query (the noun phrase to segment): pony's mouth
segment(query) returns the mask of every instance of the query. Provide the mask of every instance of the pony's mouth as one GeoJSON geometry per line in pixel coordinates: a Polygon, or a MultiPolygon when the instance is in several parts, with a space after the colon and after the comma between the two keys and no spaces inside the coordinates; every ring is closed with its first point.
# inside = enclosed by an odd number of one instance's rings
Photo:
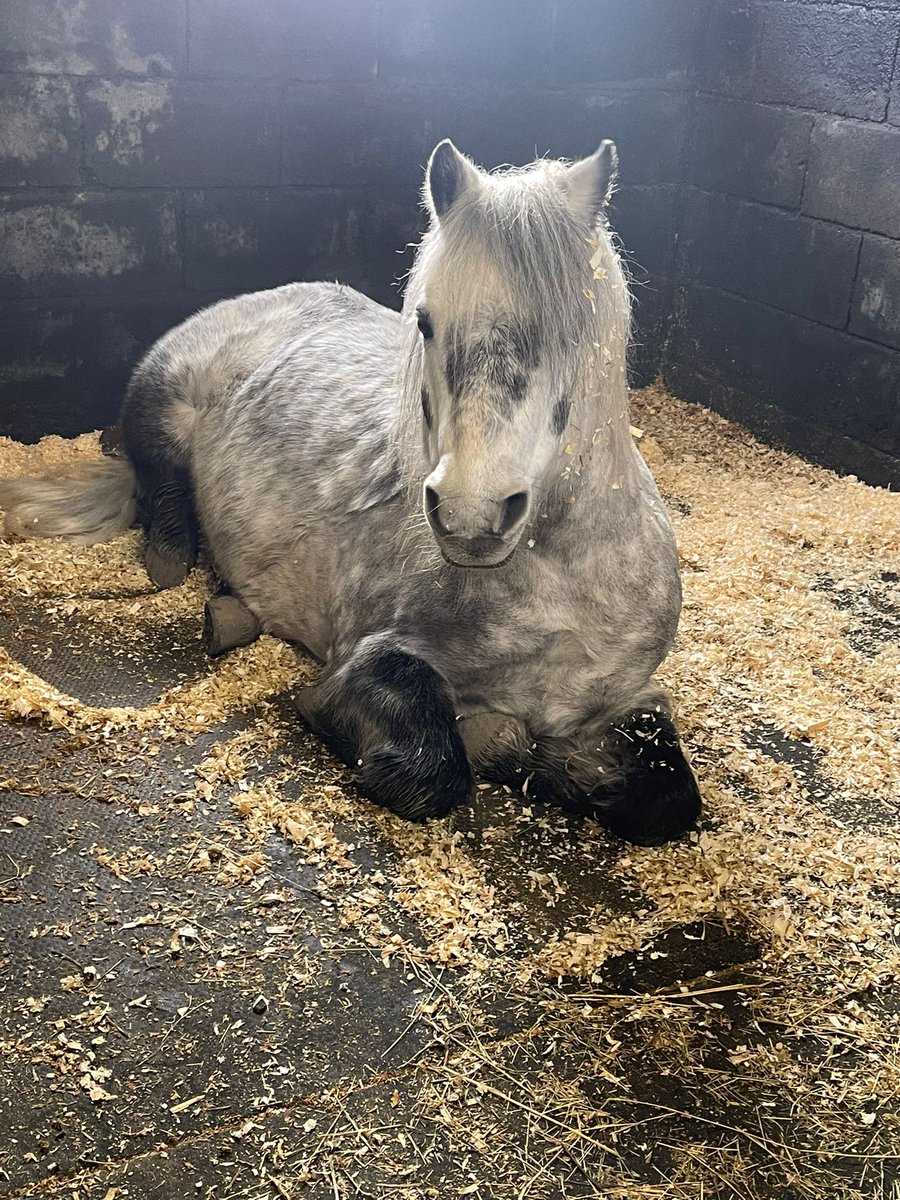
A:
{"type": "Polygon", "coordinates": [[[458,553],[453,557],[443,546],[439,544],[439,548],[444,561],[449,565],[459,570],[487,570],[500,568],[508,564],[515,554],[517,548],[515,545],[500,557],[494,557],[490,555],[458,553]]]}

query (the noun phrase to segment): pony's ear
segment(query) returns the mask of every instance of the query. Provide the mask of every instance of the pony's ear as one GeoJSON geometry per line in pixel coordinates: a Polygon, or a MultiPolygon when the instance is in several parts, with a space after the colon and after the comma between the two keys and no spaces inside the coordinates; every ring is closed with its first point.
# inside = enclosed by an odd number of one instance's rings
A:
{"type": "Polygon", "coordinates": [[[592,228],[610,200],[618,172],[618,157],[615,144],[610,140],[603,140],[593,155],[567,166],[564,178],[564,189],[570,204],[578,217],[587,225],[592,228]]]}
{"type": "Polygon", "coordinates": [[[444,139],[432,152],[426,172],[426,196],[433,215],[438,219],[444,216],[465,192],[478,187],[479,172],[472,162],[458,151],[450,139],[444,139]]]}

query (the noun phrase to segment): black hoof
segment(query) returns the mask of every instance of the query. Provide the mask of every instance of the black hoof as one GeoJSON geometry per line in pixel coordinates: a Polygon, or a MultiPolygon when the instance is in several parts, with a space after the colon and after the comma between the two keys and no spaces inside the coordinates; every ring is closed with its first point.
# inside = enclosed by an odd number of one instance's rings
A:
{"type": "Polygon", "coordinates": [[[635,844],[648,846],[659,845],[678,837],[695,824],[701,810],[701,799],[695,778],[682,750],[677,732],[669,718],[663,714],[638,710],[614,726],[607,735],[607,744],[623,774],[620,784],[600,800],[595,809],[594,816],[615,834],[635,844]]]}
{"type": "Polygon", "coordinates": [[[538,744],[536,768],[527,786],[528,796],[592,817],[615,834],[636,845],[657,846],[678,837],[695,824],[701,810],[701,799],[694,775],[682,751],[678,735],[669,717],[662,713],[637,710],[587,743],[597,751],[565,743],[538,744]],[[588,781],[595,771],[607,782],[591,785],[588,781]]]}
{"type": "Polygon", "coordinates": [[[614,834],[634,844],[645,846],[661,845],[677,838],[695,825],[701,811],[701,797],[693,774],[679,749],[677,762],[635,773],[625,784],[619,798],[609,807],[595,808],[593,816],[614,834]]]}
{"type": "Polygon", "coordinates": [[[369,799],[410,821],[421,821],[431,818],[441,818],[470,799],[474,788],[474,778],[464,754],[455,753],[449,748],[446,756],[435,757],[425,752],[412,758],[395,749],[383,748],[370,753],[359,768],[359,786],[369,799]]]}
{"type": "Polygon", "coordinates": [[[149,544],[145,551],[144,562],[149,578],[158,589],[165,590],[178,586],[184,582],[194,565],[194,560],[189,558],[183,553],[163,551],[149,544]]]}
{"type": "Polygon", "coordinates": [[[203,638],[204,648],[209,656],[214,657],[234,648],[249,645],[258,638],[261,632],[261,626],[255,615],[235,596],[225,595],[214,597],[206,602],[204,615],[203,638]]]}

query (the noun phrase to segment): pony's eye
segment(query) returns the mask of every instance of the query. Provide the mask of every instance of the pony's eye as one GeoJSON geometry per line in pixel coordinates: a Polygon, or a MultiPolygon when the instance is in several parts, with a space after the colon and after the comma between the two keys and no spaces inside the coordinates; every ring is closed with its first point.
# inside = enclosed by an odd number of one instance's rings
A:
{"type": "Polygon", "coordinates": [[[417,326],[423,337],[426,341],[432,339],[434,335],[433,327],[429,316],[426,310],[420,308],[417,311],[417,326]]]}

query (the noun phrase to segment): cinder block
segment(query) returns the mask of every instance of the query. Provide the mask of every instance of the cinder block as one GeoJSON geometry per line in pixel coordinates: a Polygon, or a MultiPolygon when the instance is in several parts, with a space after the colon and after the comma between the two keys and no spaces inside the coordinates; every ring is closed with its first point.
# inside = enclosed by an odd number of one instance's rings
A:
{"type": "Polygon", "coordinates": [[[662,374],[665,384],[672,393],[687,401],[702,404],[743,426],[766,444],[785,447],[809,460],[843,474],[852,473],[866,483],[895,490],[900,486],[900,458],[848,435],[839,433],[823,424],[798,417],[712,375],[704,374],[694,357],[665,361],[662,374]]]}
{"type": "Polygon", "coordinates": [[[420,80],[459,78],[478,78],[515,85],[544,79],[547,71],[551,24],[550,5],[541,0],[463,0],[448,5],[444,0],[391,0],[390,4],[380,6],[378,40],[378,77],[405,77],[420,80]]]}
{"type": "Polygon", "coordinates": [[[523,164],[540,155],[575,158],[593,152],[604,137],[614,137],[619,143],[623,183],[673,182],[679,180],[686,133],[688,98],[685,94],[626,89],[584,93],[475,87],[370,87],[354,85],[298,84],[287,87],[283,115],[283,181],[294,184],[325,186],[370,184],[374,186],[416,185],[432,150],[444,136],[488,168],[505,163],[523,164]]]}
{"type": "MultiPolygon", "coordinates": [[[[896,125],[900,125],[900,72],[895,70],[888,112],[888,121],[896,125]]],[[[900,0],[896,0],[896,4],[900,5],[900,0]]]]}
{"type": "Polygon", "coordinates": [[[813,118],[809,114],[718,96],[699,96],[696,101],[694,133],[690,159],[689,180],[703,190],[723,192],[788,208],[799,207],[813,118]]]}
{"type": "Polygon", "coordinates": [[[633,289],[632,339],[628,354],[629,380],[632,386],[639,387],[654,383],[660,372],[663,348],[668,328],[675,286],[674,279],[656,275],[643,286],[633,289]]]}
{"type": "Polygon", "coordinates": [[[362,78],[375,75],[376,59],[375,0],[253,0],[190,0],[190,75],[208,77],[281,77],[311,80],[334,78],[362,78]]]}
{"type": "Polygon", "coordinates": [[[552,102],[542,93],[520,93],[498,88],[403,85],[378,87],[299,84],[286,89],[283,119],[283,179],[300,185],[415,186],[421,182],[429,155],[439,140],[448,137],[481,164],[492,167],[502,163],[530,161],[540,150],[549,148],[546,140],[552,102]]]}
{"type": "Polygon", "coordinates": [[[185,262],[187,286],[226,295],[271,287],[294,280],[327,278],[355,284],[362,278],[362,231],[364,212],[362,191],[287,188],[272,190],[221,190],[190,192],[186,198],[185,262]]]}
{"type": "Polygon", "coordinates": [[[801,105],[833,113],[879,120],[885,115],[898,30],[898,14],[878,9],[830,4],[785,3],[760,6],[754,92],[757,99],[801,105]]]}
{"type": "Polygon", "coordinates": [[[13,71],[83,75],[170,75],[184,69],[186,42],[186,0],[96,0],[77,3],[67,0],[5,0],[0,7],[0,71],[13,71]]]}
{"type": "Polygon", "coordinates": [[[685,288],[679,318],[675,325],[672,361],[783,410],[797,421],[863,442],[896,456],[900,451],[900,410],[896,401],[900,387],[900,354],[847,334],[696,283],[685,288]]]}
{"type": "Polygon", "coordinates": [[[744,0],[708,0],[704,17],[705,37],[699,59],[700,85],[703,89],[762,101],[798,105],[831,113],[880,120],[885,114],[898,29],[898,13],[883,8],[835,3],[755,3],[744,0]]]}
{"type": "Polygon", "coordinates": [[[687,198],[682,243],[682,265],[686,276],[842,329],[847,321],[861,235],[829,224],[724,196],[692,191],[687,198]]]}
{"type": "Polygon", "coordinates": [[[834,118],[818,120],[813,130],[802,209],[809,214],[894,237],[900,237],[900,128],[862,124],[834,118]]]}
{"type": "Polygon", "coordinates": [[[57,192],[8,193],[0,199],[0,296],[81,296],[144,293],[180,286],[180,260],[177,245],[177,219],[173,200],[160,192],[121,191],[109,193],[82,193],[63,199],[57,192]]]}
{"type": "Polygon", "coordinates": [[[79,182],[79,120],[73,86],[68,80],[10,75],[0,76],[0,186],[75,184],[79,182]]]}
{"type": "Polygon", "coordinates": [[[547,112],[548,127],[546,138],[554,155],[572,157],[591,153],[603,138],[613,138],[618,146],[622,185],[665,183],[678,183],[682,181],[690,102],[686,93],[623,88],[591,91],[581,94],[558,94],[552,107],[547,112]]]}
{"type": "MultiPolygon", "coordinates": [[[[583,120],[579,99],[566,92],[529,89],[486,88],[482,85],[459,85],[453,88],[433,89],[418,98],[426,129],[421,143],[425,153],[418,160],[424,162],[437,140],[446,135],[484,167],[492,168],[505,164],[523,165],[539,157],[575,157],[594,150],[602,135],[596,135],[594,126],[583,120]]],[[[405,95],[397,94],[393,104],[404,108],[416,103],[416,91],[411,87],[405,95]]],[[[394,123],[393,113],[386,113],[389,126],[394,123]]]]}
{"type": "Polygon", "coordinates": [[[597,0],[562,0],[557,6],[552,46],[552,75],[554,79],[590,82],[635,80],[664,82],[671,86],[685,84],[691,74],[695,55],[698,6],[694,0],[597,0]]]}
{"type": "Polygon", "coordinates": [[[850,326],[851,331],[885,345],[900,349],[900,242],[866,235],[863,244],[852,307],[850,326]]]}
{"type": "Polygon", "coordinates": [[[284,183],[311,186],[356,186],[412,182],[428,151],[425,119],[421,111],[427,100],[422,99],[418,105],[404,103],[402,97],[371,87],[357,85],[295,84],[285,90],[282,115],[282,178],[284,183]]]}
{"type": "Polygon", "coordinates": [[[413,186],[368,189],[365,225],[365,262],[366,292],[381,303],[393,308],[399,308],[402,301],[402,282],[413,264],[414,249],[427,225],[426,217],[419,203],[419,189],[413,186]]]}
{"type": "Polygon", "coordinates": [[[111,423],[118,415],[130,371],[152,342],[196,308],[197,302],[176,294],[156,299],[117,301],[114,307],[105,302],[59,301],[0,301],[0,435],[32,442],[49,433],[70,436],[111,423]]]}
{"type": "Polygon", "coordinates": [[[732,96],[748,96],[752,94],[752,74],[757,38],[759,5],[750,0],[699,0],[700,24],[696,72],[697,85],[702,89],[732,96]]]}
{"type": "Polygon", "coordinates": [[[115,186],[159,186],[264,185],[278,182],[279,132],[277,86],[264,82],[251,83],[150,80],[100,81],[84,85],[87,166],[99,182],[115,186]]]}
{"type": "Polygon", "coordinates": [[[610,209],[610,222],[623,250],[632,296],[632,340],[629,353],[629,378],[634,386],[643,386],[654,381],[659,373],[662,347],[668,324],[674,288],[673,275],[676,235],[677,189],[673,186],[626,186],[615,192],[610,209]]]}
{"type": "Polygon", "coordinates": [[[610,208],[610,222],[623,248],[630,272],[637,286],[636,295],[646,286],[653,290],[658,286],[658,279],[672,275],[675,244],[677,192],[675,186],[626,186],[615,192],[610,208]]]}

